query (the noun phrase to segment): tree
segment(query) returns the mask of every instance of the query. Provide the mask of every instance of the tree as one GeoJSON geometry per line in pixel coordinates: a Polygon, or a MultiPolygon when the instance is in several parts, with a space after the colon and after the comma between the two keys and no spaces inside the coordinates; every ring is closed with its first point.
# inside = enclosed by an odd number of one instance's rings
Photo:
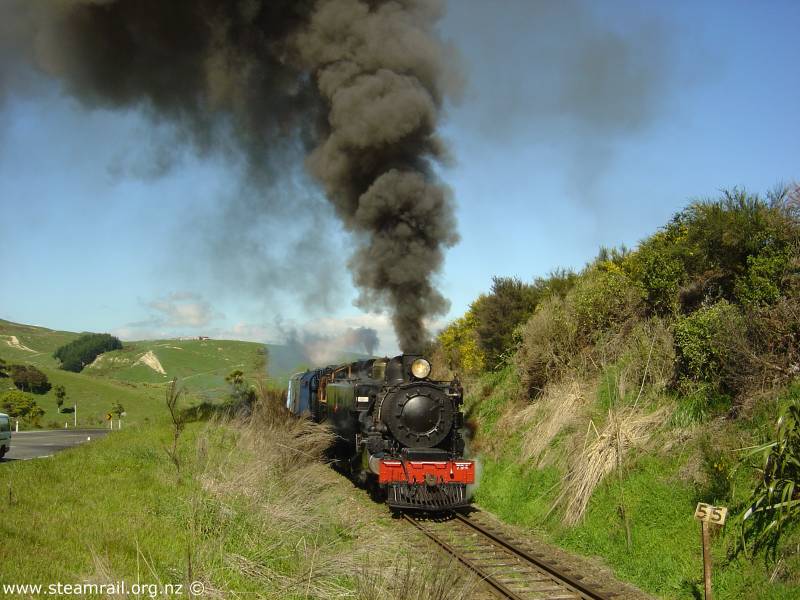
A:
{"type": "Polygon", "coordinates": [[[8,366],[6,362],[1,358],[0,359],[0,378],[3,378],[8,377],[8,366]]]}
{"type": "Polygon", "coordinates": [[[31,365],[11,365],[11,375],[14,385],[20,390],[30,392],[36,394],[46,394],[52,387],[46,375],[37,368],[31,365]]]}
{"type": "Polygon", "coordinates": [[[39,424],[39,419],[44,415],[44,411],[29,394],[16,390],[12,390],[0,395],[0,406],[6,414],[12,417],[17,418],[31,425],[35,426],[39,424]]]}
{"type": "Polygon", "coordinates": [[[225,381],[231,386],[231,397],[236,405],[248,404],[251,405],[255,402],[256,396],[255,390],[247,384],[244,376],[244,372],[237,368],[225,377],[225,381]]]}
{"type": "Polygon", "coordinates": [[[515,278],[505,277],[494,277],[491,293],[480,297],[472,306],[477,322],[476,330],[480,347],[486,358],[487,366],[494,367],[501,363],[503,355],[514,346],[514,330],[532,315],[540,296],[539,290],[534,285],[526,284],[515,278]]]}
{"type": "Polygon", "coordinates": [[[61,412],[61,408],[63,405],[67,394],[63,385],[57,385],[54,389],[59,413],[61,412]]]}
{"type": "Polygon", "coordinates": [[[124,414],[125,410],[121,403],[117,402],[112,406],[111,413],[115,415],[119,418],[121,418],[123,412],[124,414]]]}
{"type": "Polygon", "coordinates": [[[61,362],[60,369],[76,372],[80,372],[85,366],[91,364],[101,353],[122,348],[122,344],[119,339],[109,334],[85,334],[54,351],[53,356],[61,362]]]}
{"type": "Polygon", "coordinates": [[[234,388],[241,386],[244,382],[244,375],[243,370],[237,369],[228,374],[225,378],[225,381],[230,384],[234,388]]]}

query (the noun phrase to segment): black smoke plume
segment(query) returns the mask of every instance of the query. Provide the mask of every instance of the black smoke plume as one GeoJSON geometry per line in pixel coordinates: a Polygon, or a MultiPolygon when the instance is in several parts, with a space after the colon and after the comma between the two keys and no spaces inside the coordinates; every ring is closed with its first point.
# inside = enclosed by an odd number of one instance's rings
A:
{"type": "MultiPolygon", "coordinates": [[[[370,309],[389,308],[402,350],[418,350],[426,339],[425,318],[446,312],[448,303],[436,289],[433,278],[442,265],[444,249],[458,241],[449,190],[433,174],[432,163],[445,157],[444,146],[435,133],[450,76],[447,50],[434,31],[443,3],[429,0],[7,0],[0,9],[4,38],[0,45],[62,83],[65,90],[89,108],[141,108],[156,121],[173,123],[199,153],[239,153],[247,159],[249,177],[266,184],[276,171],[271,166],[303,152],[309,172],[318,180],[341,220],[358,245],[348,263],[360,292],[359,305],[370,309]]],[[[0,92],[6,85],[6,73],[0,75],[0,92]]]]}
{"type": "Polygon", "coordinates": [[[279,326],[284,344],[301,352],[312,366],[321,366],[344,360],[347,352],[363,352],[372,357],[379,344],[378,332],[374,329],[367,327],[348,328],[338,333],[327,335],[318,331],[300,330],[293,328],[286,329],[279,326]]]}

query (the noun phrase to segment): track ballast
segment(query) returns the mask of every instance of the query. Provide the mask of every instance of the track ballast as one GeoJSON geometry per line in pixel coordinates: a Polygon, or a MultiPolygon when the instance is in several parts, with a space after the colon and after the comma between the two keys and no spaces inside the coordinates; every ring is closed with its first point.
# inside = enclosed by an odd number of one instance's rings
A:
{"type": "Polygon", "coordinates": [[[481,522],[474,517],[455,512],[448,512],[439,515],[403,514],[405,519],[441,548],[473,572],[502,598],[517,600],[606,600],[615,595],[591,588],[581,581],[582,577],[578,574],[567,573],[542,556],[536,555],[518,546],[495,530],[492,526],[481,522]]]}

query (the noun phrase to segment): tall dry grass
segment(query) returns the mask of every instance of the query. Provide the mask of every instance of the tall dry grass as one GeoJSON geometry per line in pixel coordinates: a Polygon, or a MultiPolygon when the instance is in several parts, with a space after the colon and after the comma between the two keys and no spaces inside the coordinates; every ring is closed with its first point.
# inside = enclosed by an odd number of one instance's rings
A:
{"type": "Polygon", "coordinates": [[[251,413],[232,420],[218,419],[208,428],[230,430],[236,441],[220,456],[209,456],[207,468],[201,475],[204,492],[218,503],[216,510],[227,523],[238,521],[237,512],[245,511],[251,526],[237,532],[235,544],[220,544],[216,558],[206,551],[205,563],[215,565],[200,575],[212,582],[216,582],[215,572],[246,581],[263,598],[388,598],[392,600],[415,600],[460,597],[471,583],[460,570],[442,566],[433,553],[413,552],[407,545],[406,536],[395,522],[385,523],[386,509],[373,503],[363,491],[359,490],[325,464],[325,453],[336,438],[329,428],[291,415],[285,408],[283,395],[262,387],[251,413]]]}
{"type": "Polygon", "coordinates": [[[620,468],[626,455],[632,450],[644,446],[658,428],[664,424],[669,415],[668,409],[659,409],[650,413],[639,410],[635,406],[609,411],[607,421],[602,430],[598,432],[592,420],[586,435],[584,447],[573,459],[561,492],[552,507],[563,506],[564,512],[562,521],[566,525],[574,525],[582,519],[585,513],[590,499],[597,486],[613,471],[620,468]]]}
{"type": "Polygon", "coordinates": [[[520,452],[520,459],[525,462],[532,461],[537,464],[542,463],[546,458],[547,451],[551,443],[564,428],[577,422],[581,415],[581,410],[585,403],[585,394],[578,380],[567,381],[548,386],[540,399],[522,408],[518,415],[518,425],[522,432],[522,440],[520,452]]]}

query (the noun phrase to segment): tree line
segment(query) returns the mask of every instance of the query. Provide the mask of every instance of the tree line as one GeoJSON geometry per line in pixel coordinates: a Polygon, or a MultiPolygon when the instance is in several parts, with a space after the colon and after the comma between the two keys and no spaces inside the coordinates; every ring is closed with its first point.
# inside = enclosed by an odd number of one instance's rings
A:
{"type": "Polygon", "coordinates": [[[78,372],[91,363],[102,353],[123,348],[122,343],[117,337],[107,334],[90,333],[82,335],[76,339],[60,347],[54,352],[53,357],[60,361],[60,368],[67,371],[78,372]]]}

